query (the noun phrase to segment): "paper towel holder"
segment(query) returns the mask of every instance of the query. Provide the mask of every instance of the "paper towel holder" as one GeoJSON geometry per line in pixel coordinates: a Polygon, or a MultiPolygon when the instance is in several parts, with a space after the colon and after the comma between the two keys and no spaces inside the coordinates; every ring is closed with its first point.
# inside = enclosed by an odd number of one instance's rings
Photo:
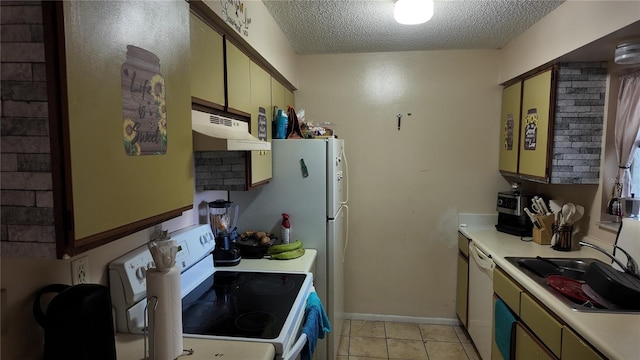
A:
{"type": "MultiPolygon", "coordinates": [[[[153,311],[155,313],[158,303],[158,296],[152,296],[147,299],[144,310],[144,327],[143,331],[144,337],[144,348],[143,359],[149,359],[150,355],[150,349],[148,349],[148,332],[149,334],[148,326],[149,328],[148,319],[149,315],[148,314],[148,307],[151,301],[154,300],[154,304],[153,311]]],[[[155,321],[154,324],[155,327],[155,321]]]]}

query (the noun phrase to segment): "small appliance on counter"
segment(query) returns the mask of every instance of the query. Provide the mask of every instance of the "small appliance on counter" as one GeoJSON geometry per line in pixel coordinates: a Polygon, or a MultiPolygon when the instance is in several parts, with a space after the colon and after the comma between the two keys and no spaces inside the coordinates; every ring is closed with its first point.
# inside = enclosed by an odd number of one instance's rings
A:
{"type": "Polygon", "coordinates": [[[626,197],[616,198],[611,199],[608,205],[607,212],[608,214],[618,216],[618,222],[620,222],[620,219],[624,217],[640,219],[640,198],[636,198],[633,192],[630,197],[626,197]]]}
{"type": "Polygon", "coordinates": [[[238,238],[236,223],[238,218],[239,206],[234,204],[230,201],[219,199],[209,203],[210,224],[215,240],[215,247],[213,253],[214,264],[216,267],[223,266],[233,266],[238,265],[241,260],[240,250],[235,247],[234,243],[238,238]]]}
{"type": "Polygon", "coordinates": [[[112,312],[112,304],[108,287],[100,284],[82,284],[71,286],[63,284],[50,284],[38,290],[33,305],[33,313],[37,323],[44,329],[44,359],[115,360],[116,354],[112,312]],[[49,293],[57,294],[50,300],[45,312],[41,306],[41,298],[49,293]]]}
{"type": "Polygon", "coordinates": [[[523,194],[519,190],[518,186],[514,186],[514,190],[506,192],[498,192],[496,208],[498,212],[498,222],[495,226],[497,231],[519,236],[532,236],[532,231],[533,225],[524,210],[531,201],[532,196],[523,194]]]}

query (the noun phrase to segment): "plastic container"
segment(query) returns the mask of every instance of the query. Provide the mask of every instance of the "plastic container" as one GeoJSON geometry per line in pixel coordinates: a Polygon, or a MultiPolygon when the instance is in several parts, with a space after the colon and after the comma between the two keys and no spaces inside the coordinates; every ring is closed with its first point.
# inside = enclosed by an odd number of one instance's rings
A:
{"type": "Polygon", "coordinates": [[[286,113],[281,110],[283,109],[279,109],[277,112],[275,124],[275,134],[274,138],[277,139],[285,139],[286,137],[288,122],[288,117],[286,113]]]}
{"type": "Polygon", "coordinates": [[[282,217],[281,236],[281,240],[282,244],[286,244],[290,243],[290,231],[291,231],[290,227],[289,215],[285,213],[282,213],[282,217]]]}

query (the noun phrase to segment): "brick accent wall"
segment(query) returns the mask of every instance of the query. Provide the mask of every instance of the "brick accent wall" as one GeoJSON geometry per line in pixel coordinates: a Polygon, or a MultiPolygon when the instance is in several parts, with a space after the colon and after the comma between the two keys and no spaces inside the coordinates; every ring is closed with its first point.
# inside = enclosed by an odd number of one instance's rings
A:
{"type": "Polygon", "coordinates": [[[559,63],[555,113],[553,156],[551,174],[551,183],[560,184],[599,184],[600,158],[602,142],[607,71],[606,62],[592,62],[588,63],[559,63]]]}
{"type": "Polygon", "coordinates": [[[55,258],[56,253],[50,147],[47,100],[47,92],[41,3],[37,1],[2,1],[0,11],[1,46],[0,57],[1,113],[0,124],[0,164],[1,252],[2,256],[39,257],[55,258]]]}
{"type": "Polygon", "coordinates": [[[246,170],[246,154],[242,151],[208,151],[206,152],[194,152],[195,178],[196,191],[215,190],[238,191],[246,190],[247,186],[246,179],[247,175],[246,170]]]}

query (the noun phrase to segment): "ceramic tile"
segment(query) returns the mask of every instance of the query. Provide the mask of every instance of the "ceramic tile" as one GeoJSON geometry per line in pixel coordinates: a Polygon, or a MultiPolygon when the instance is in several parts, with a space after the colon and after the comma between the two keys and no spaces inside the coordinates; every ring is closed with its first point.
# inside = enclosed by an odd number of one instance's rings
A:
{"type": "Polygon", "coordinates": [[[471,343],[471,340],[468,334],[464,328],[460,326],[453,326],[454,330],[458,338],[461,343],[471,343]]]}
{"type": "Polygon", "coordinates": [[[350,337],[349,350],[349,356],[377,357],[382,358],[387,358],[388,356],[386,339],[382,338],[372,337],[365,337],[353,336],[350,337]]]}
{"type": "Polygon", "coordinates": [[[342,333],[341,331],[342,336],[350,336],[351,322],[350,320],[344,320],[342,327],[342,333]]]}
{"type": "Polygon", "coordinates": [[[431,341],[454,342],[459,343],[460,341],[453,328],[453,326],[443,325],[419,324],[423,339],[426,341],[431,341]]]}
{"type": "Polygon", "coordinates": [[[469,359],[470,360],[481,360],[480,356],[472,343],[468,342],[470,343],[462,343],[462,345],[469,359]]]}
{"type": "Polygon", "coordinates": [[[349,353],[349,342],[350,338],[347,336],[341,336],[338,348],[337,355],[348,355],[349,353]]]}
{"type": "Polygon", "coordinates": [[[427,341],[425,345],[429,359],[430,360],[467,360],[468,358],[464,349],[461,343],[457,342],[436,342],[438,341],[431,342],[427,341]]]}
{"type": "Polygon", "coordinates": [[[372,321],[352,320],[350,325],[351,329],[350,336],[367,337],[374,337],[385,338],[384,322],[380,321],[372,321]]]}
{"type": "Polygon", "coordinates": [[[417,340],[395,339],[387,338],[387,344],[389,356],[389,359],[413,359],[417,360],[424,359],[428,359],[424,344],[421,340],[417,340]]]}
{"type": "Polygon", "coordinates": [[[420,329],[418,324],[412,323],[390,322],[385,322],[385,328],[386,338],[402,339],[417,340],[422,340],[420,329]]]}
{"type": "Polygon", "coordinates": [[[338,355],[335,360],[472,360],[481,360],[464,328],[460,326],[455,326],[376,321],[346,320],[342,328],[343,332],[338,349],[338,355]]]}

